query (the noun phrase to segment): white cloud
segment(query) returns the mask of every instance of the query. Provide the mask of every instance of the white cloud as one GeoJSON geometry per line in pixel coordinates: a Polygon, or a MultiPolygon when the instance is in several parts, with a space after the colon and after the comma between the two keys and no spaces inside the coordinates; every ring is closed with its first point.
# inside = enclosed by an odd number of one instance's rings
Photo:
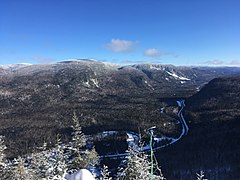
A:
{"type": "Polygon", "coordinates": [[[111,42],[106,45],[106,47],[110,50],[114,52],[131,52],[134,48],[134,44],[135,46],[136,42],[125,40],[116,39],[112,39],[111,42]]]}
{"type": "Polygon", "coordinates": [[[154,48],[151,48],[146,50],[145,49],[144,54],[145,56],[154,57],[159,57],[161,55],[160,51],[154,48]]]}
{"type": "Polygon", "coordinates": [[[221,65],[225,64],[225,62],[221,60],[215,59],[217,60],[213,60],[205,61],[204,64],[213,65],[221,65]]]}
{"type": "Polygon", "coordinates": [[[233,60],[228,64],[233,65],[235,65],[240,66],[240,60],[233,60]]]}
{"type": "Polygon", "coordinates": [[[240,66],[240,60],[225,61],[216,59],[215,60],[211,60],[203,62],[203,64],[211,65],[216,66],[222,66],[220,65],[225,66],[240,66]]]}
{"type": "Polygon", "coordinates": [[[158,49],[154,48],[150,48],[144,51],[144,55],[150,57],[155,58],[159,58],[163,56],[171,56],[175,58],[176,58],[180,57],[174,52],[159,51],[158,49]]]}

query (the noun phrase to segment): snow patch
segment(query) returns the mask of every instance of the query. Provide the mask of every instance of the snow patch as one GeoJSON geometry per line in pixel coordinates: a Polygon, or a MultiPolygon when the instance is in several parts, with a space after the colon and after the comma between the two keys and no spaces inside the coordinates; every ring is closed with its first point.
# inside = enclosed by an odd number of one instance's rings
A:
{"type": "Polygon", "coordinates": [[[200,86],[198,87],[196,87],[196,91],[199,92],[200,90],[200,86]]]}
{"type": "Polygon", "coordinates": [[[84,82],[83,81],[83,85],[87,87],[91,87],[91,85],[93,85],[97,87],[98,89],[99,85],[98,80],[93,78],[92,78],[88,80],[84,82]]]}
{"type": "Polygon", "coordinates": [[[153,91],[154,89],[151,84],[149,84],[145,79],[144,83],[148,85],[153,91]]]}
{"type": "Polygon", "coordinates": [[[166,77],[165,80],[169,81],[169,78],[166,77]]]}
{"type": "Polygon", "coordinates": [[[133,142],[134,140],[133,134],[129,133],[127,133],[128,139],[127,137],[127,142],[133,142]]]}
{"type": "Polygon", "coordinates": [[[90,87],[89,81],[85,81],[87,82],[84,82],[84,85],[88,87],[90,87]]]}
{"type": "Polygon", "coordinates": [[[111,69],[115,69],[120,67],[120,65],[108,62],[102,62],[105,66],[107,68],[111,69]]]}
{"type": "Polygon", "coordinates": [[[99,84],[97,79],[92,79],[94,78],[90,79],[90,81],[92,81],[95,86],[98,87],[99,87],[99,84]]]}
{"type": "Polygon", "coordinates": [[[118,131],[103,131],[103,132],[97,134],[94,136],[100,138],[104,138],[110,136],[111,136],[118,133],[118,131]]]}
{"type": "Polygon", "coordinates": [[[161,67],[157,67],[152,65],[150,65],[150,69],[158,70],[162,70],[162,68],[161,67]]]}
{"type": "Polygon", "coordinates": [[[81,170],[76,172],[72,174],[66,174],[65,179],[68,180],[95,180],[95,179],[91,173],[91,172],[86,169],[81,169],[81,170]]]}
{"type": "Polygon", "coordinates": [[[168,74],[176,79],[188,81],[186,80],[190,80],[190,79],[182,76],[178,76],[176,73],[172,72],[172,73],[168,71],[166,71],[167,73],[168,74]]]}
{"type": "Polygon", "coordinates": [[[160,110],[161,115],[163,112],[164,114],[165,107],[162,107],[160,110]]]}

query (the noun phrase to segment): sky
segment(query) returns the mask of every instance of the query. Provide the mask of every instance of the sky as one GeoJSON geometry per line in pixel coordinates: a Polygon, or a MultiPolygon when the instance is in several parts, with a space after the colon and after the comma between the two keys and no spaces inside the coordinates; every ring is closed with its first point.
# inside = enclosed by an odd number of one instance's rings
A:
{"type": "Polygon", "coordinates": [[[41,64],[57,62],[68,59],[94,59],[119,64],[154,63],[181,65],[223,65],[240,66],[240,0],[33,0],[7,0],[0,2],[0,64],[25,63],[41,64]]]}

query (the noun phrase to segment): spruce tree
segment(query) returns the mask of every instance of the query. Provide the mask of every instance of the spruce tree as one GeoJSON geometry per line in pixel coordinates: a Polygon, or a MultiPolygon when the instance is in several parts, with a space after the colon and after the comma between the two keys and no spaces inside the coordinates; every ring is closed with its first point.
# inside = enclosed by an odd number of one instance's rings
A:
{"type": "Polygon", "coordinates": [[[34,171],[26,166],[25,165],[25,159],[21,157],[18,157],[16,160],[15,158],[13,164],[11,164],[11,171],[9,179],[24,180],[37,180],[38,178],[34,171]]]}
{"type": "Polygon", "coordinates": [[[8,164],[9,164],[6,159],[5,150],[8,148],[5,145],[4,140],[4,136],[0,135],[0,179],[7,179],[9,177],[10,171],[8,164]]]}
{"type": "Polygon", "coordinates": [[[86,148],[86,145],[87,139],[85,135],[82,131],[81,124],[80,126],[79,120],[75,112],[72,119],[73,121],[73,127],[72,125],[73,131],[72,135],[72,140],[67,147],[69,162],[68,161],[69,166],[68,166],[72,171],[73,172],[82,168],[86,168],[90,166],[94,166],[98,161],[98,155],[94,148],[90,149],[90,150],[86,148]]]}
{"type": "MultiPolygon", "coordinates": [[[[145,152],[140,150],[141,148],[140,149],[136,149],[129,147],[126,167],[121,169],[120,172],[118,172],[117,178],[120,180],[137,180],[135,179],[142,180],[146,180],[150,179],[151,174],[150,173],[151,167],[151,163],[149,159],[149,155],[145,152]]],[[[156,158],[155,159],[155,163],[153,164],[155,171],[153,175],[153,179],[156,180],[163,180],[165,179],[157,163],[156,158]]]]}

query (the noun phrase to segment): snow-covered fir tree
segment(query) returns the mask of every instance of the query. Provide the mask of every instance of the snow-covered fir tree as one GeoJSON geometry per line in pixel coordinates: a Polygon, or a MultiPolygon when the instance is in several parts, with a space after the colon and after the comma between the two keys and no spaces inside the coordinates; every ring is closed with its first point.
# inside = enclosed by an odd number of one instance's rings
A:
{"type": "Polygon", "coordinates": [[[77,118],[76,113],[74,113],[72,120],[73,120],[73,124],[72,129],[73,127],[73,133],[72,140],[67,147],[67,151],[69,159],[68,166],[69,169],[73,172],[82,168],[86,168],[90,166],[94,166],[98,161],[98,155],[95,149],[95,148],[90,149],[90,150],[86,148],[86,145],[87,139],[85,135],[82,131],[81,125],[80,125],[78,117],[77,118]]]}
{"type": "Polygon", "coordinates": [[[86,140],[87,142],[85,134],[82,131],[82,129],[78,118],[75,112],[74,113],[72,118],[73,122],[73,126],[72,124],[73,131],[73,135],[72,140],[74,148],[73,146],[73,148],[79,149],[85,146],[86,146],[86,140]]]}
{"type": "Polygon", "coordinates": [[[56,148],[54,148],[50,155],[49,160],[48,158],[49,163],[49,167],[47,173],[47,177],[48,179],[59,180],[66,179],[64,178],[66,174],[68,169],[67,170],[66,157],[67,157],[64,152],[65,147],[61,141],[61,140],[58,136],[57,141],[56,148]]]}
{"type": "Polygon", "coordinates": [[[36,152],[32,154],[31,159],[31,163],[30,168],[33,169],[36,174],[39,178],[47,178],[48,171],[50,167],[50,163],[49,160],[52,153],[52,150],[47,150],[47,144],[48,143],[44,142],[43,146],[37,149],[41,150],[40,152],[36,152]]]}
{"type": "Polygon", "coordinates": [[[33,170],[29,168],[25,165],[25,159],[21,157],[19,157],[13,161],[10,168],[11,168],[11,171],[9,179],[24,180],[34,180],[38,179],[37,175],[35,174],[34,170],[33,170]]]}
{"type": "MultiPolygon", "coordinates": [[[[142,151],[137,150],[130,147],[129,148],[129,154],[127,158],[127,165],[125,169],[121,169],[119,173],[117,178],[120,180],[137,180],[135,179],[141,180],[145,180],[150,179],[151,173],[150,175],[151,163],[149,160],[149,155],[146,153],[142,151]]],[[[154,180],[163,180],[165,179],[162,174],[161,170],[156,163],[155,165],[154,163],[154,167],[158,174],[158,175],[153,174],[152,177],[153,175],[154,180]]]]}
{"type": "Polygon", "coordinates": [[[10,170],[8,164],[9,164],[6,159],[5,151],[7,147],[6,146],[4,142],[4,136],[0,135],[0,179],[6,179],[8,178],[10,174],[10,170]]]}
{"type": "Polygon", "coordinates": [[[98,161],[98,155],[94,148],[90,150],[86,149],[86,137],[82,131],[80,124],[76,115],[74,113],[73,120],[73,134],[72,141],[68,143],[62,143],[59,137],[57,139],[56,147],[48,150],[45,142],[42,148],[41,146],[41,151],[37,153],[33,153],[32,158],[31,168],[35,171],[38,176],[44,179],[56,179],[60,180],[64,179],[65,175],[68,173],[73,173],[83,168],[89,167],[93,167],[98,161]]]}
{"type": "Polygon", "coordinates": [[[7,147],[5,145],[4,140],[4,136],[0,135],[0,166],[5,166],[6,164],[5,163],[6,157],[5,152],[4,152],[7,147]]]}

